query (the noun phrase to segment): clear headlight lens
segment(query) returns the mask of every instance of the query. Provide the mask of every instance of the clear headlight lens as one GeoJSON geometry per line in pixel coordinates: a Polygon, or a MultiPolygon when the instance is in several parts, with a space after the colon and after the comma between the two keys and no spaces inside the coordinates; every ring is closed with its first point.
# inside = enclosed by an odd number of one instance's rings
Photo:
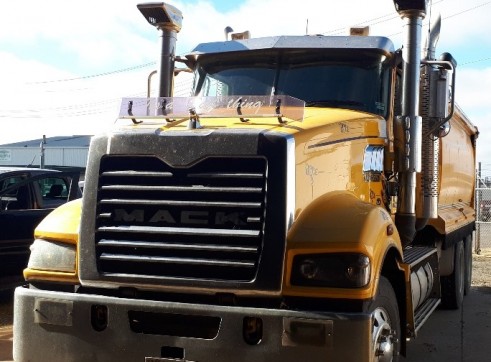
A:
{"type": "Polygon", "coordinates": [[[311,254],[295,255],[293,262],[291,280],[291,285],[304,286],[312,286],[342,288],[359,288],[368,285],[370,278],[370,270],[371,272],[370,260],[366,255],[357,253],[332,253],[330,254],[311,254]]]}
{"type": "Polygon", "coordinates": [[[44,240],[42,239],[35,239],[30,248],[31,252],[28,264],[29,269],[48,271],[62,272],[75,273],[76,267],[76,246],[72,244],[68,244],[44,240]]]}

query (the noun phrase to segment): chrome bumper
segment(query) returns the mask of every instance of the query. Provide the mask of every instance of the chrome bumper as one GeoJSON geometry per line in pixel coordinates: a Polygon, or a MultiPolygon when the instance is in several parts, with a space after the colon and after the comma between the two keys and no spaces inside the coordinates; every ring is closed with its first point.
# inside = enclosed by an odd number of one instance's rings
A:
{"type": "Polygon", "coordinates": [[[14,322],[14,361],[56,362],[61,361],[193,361],[199,362],[242,361],[358,361],[368,361],[373,354],[371,350],[371,320],[368,314],[351,314],[304,312],[271,309],[192,304],[118,298],[105,296],[56,292],[18,287],[15,293],[14,322]],[[244,334],[247,329],[246,320],[260,321],[262,331],[260,341],[252,345],[247,343],[244,334]],[[100,322],[100,310],[107,312],[106,324],[100,322]]]}

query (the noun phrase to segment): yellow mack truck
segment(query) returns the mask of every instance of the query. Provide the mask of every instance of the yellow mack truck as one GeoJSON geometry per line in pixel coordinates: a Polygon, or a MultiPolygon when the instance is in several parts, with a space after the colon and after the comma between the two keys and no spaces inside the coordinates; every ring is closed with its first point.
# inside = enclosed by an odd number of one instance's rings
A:
{"type": "Polygon", "coordinates": [[[368,36],[287,36],[248,38],[239,34],[230,40],[200,44],[184,58],[175,56],[176,39],[182,23],[182,12],[167,3],[145,3],[137,6],[148,22],[158,29],[161,39],[157,94],[153,97],[123,99],[115,130],[93,138],[90,147],[83,199],[57,208],[37,227],[25,276],[27,284],[15,290],[14,355],[15,361],[300,361],[396,361],[438,305],[458,309],[471,284],[472,234],[475,224],[474,198],[476,138],[479,132],[454,102],[457,63],[448,52],[436,59],[435,51],[440,25],[436,22],[423,46],[421,25],[429,9],[427,0],[393,0],[403,22],[404,44],[398,51],[389,38],[368,36]],[[190,97],[173,97],[174,76],[184,69],[195,74],[190,97]]]}

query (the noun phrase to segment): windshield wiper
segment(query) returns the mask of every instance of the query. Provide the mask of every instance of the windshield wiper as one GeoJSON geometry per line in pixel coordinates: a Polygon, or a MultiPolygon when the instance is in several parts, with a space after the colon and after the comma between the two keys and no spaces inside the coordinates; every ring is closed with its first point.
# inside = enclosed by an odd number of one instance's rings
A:
{"type": "Polygon", "coordinates": [[[366,105],[363,103],[358,101],[348,100],[317,100],[313,101],[310,101],[306,102],[306,106],[309,107],[332,107],[341,108],[344,106],[348,106],[366,109],[366,105]]]}

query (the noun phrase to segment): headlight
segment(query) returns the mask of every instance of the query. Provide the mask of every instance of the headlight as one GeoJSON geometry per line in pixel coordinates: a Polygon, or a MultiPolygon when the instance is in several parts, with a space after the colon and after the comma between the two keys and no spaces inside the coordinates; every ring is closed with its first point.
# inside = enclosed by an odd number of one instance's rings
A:
{"type": "Polygon", "coordinates": [[[72,244],[68,244],[44,240],[42,239],[36,239],[30,247],[31,252],[28,264],[29,269],[48,271],[75,273],[76,265],[76,246],[72,244]]]}
{"type": "Polygon", "coordinates": [[[293,262],[291,280],[291,285],[304,286],[312,286],[341,288],[357,288],[366,286],[370,280],[370,260],[366,255],[355,253],[333,253],[331,254],[304,254],[295,256],[293,262]]]}

